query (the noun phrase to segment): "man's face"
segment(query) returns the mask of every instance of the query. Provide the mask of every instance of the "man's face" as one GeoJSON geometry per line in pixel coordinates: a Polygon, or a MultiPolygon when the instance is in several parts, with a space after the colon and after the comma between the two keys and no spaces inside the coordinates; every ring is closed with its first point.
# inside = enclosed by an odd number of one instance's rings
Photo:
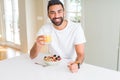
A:
{"type": "Polygon", "coordinates": [[[50,19],[54,25],[59,26],[61,25],[64,19],[64,11],[61,5],[54,5],[49,7],[48,15],[50,19]]]}

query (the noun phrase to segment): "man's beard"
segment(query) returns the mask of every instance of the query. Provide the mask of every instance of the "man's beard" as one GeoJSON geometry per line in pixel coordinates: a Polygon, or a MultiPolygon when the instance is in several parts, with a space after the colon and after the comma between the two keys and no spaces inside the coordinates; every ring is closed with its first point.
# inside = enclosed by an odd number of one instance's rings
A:
{"type": "Polygon", "coordinates": [[[55,18],[51,19],[52,23],[57,26],[60,26],[63,22],[63,17],[57,17],[59,18],[55,18]],[[59,21],[55,21],[58,19],[59,19],[59,21]]]}

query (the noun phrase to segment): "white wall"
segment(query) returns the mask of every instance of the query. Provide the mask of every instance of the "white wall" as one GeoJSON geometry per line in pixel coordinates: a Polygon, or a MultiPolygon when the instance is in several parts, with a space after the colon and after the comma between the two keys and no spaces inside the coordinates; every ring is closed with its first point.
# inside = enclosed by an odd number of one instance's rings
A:
{"type": "Polygon", "coordinates": [[[0,42],[2,39],[2,29],[1,25],[2,27],[2,21],[1,23],[2,19],[2,13],[1,8],[2,10],[1,4],[1,0],[0,2],[0,42]]]}
{"type": "Polygon", "coordinates": [[[27,30],[26,17],[26,7],[25,0],[21,0],[17,1],[19,2],[19,20],[20,32],[21,46],[21,51],[25,53],[27,53],[28,48],[27,43],[28,45],[27,40],[27,30]]]}
{"type": "Polygon", "coordinates": [[[86,48],[85,50],[86,54],[85,62],[88,63],[95,65],[100,66],[111,69],[117,70],[118,60],[118,48],[119,36],[120,18],[119,14],[120,16],[119,10],[120,12],[119,6],[120,8],[119,2],[120,4],[120,0],[83,0],[84,17],[83,20],[85,21],[83,21],[85,29],[86,39],[87,39],[86,48]]]}
{"type": "Polygon", "coordinates": [[[26,0],[26,16],[27,26],[26,24],[27,30],[27,40],[28,38],[27,43],[28,43],[27,45],[28,47],[28,49],[29,51],[31,47],[33,42],[34,42],[36,32],[37,24],[37,14],[36,9],[37,11],[36,4],[36,0],[26,0]]]}
{"type": "Polygon", "coordinates": [[[37,34],[38,30],[40,27],[44,22],[43,17],[44,19],[44,14],[43,9],[44,11],[43,5],[43,1],[45,0],[19,0],[19,4],[20,16],[20,29],[21,33],[20,34],[21,40],[22,46],[21,44],[22,52],[26,53],[29,52],[29,51],[33,45],[34,42],[36,37],[35,35],[37,34]]]}
{"type": "MultiPolygon", "coordinates": [[[[118,57],[118,70],[120,71],[120,34],[119,34],[119,51],[118,51],[119,52],[118,55],[119,55],[119,57],[118,57]]],[[[120,21],[120,20],[119,20],[120,21]]],[[[119,30],[120,30],[120,29],[119,30]]],[[[120,31],[119,32],[120,32],[120,31]]]]}
{"type": "Polygon", "coordinates": [[[36,38],[36,35],[41,26],[44,22],[44,8],[43,1],[45,0],[26,0],[26,8],[27,22],[27,29],[28,43],[28,52],[30,50],[34,43],[36,38]]]}
{"type": "MultiPolygon", "coordinates": [[[[119,27],[119,47],[118,56],[119,54],[118,59],[118,69],[120,72],[120,15],[118,15],[118,19],[119,27]]],[[[119,7],[117,7],[118,11],[118,14],[120,14],[120,7],[119,9],[120,5],[116,5],[119,7]]],[[[120,1],[119,0],[119,2],[120,2],[120,1]]],[[[119,3],[118,2],[118,4],[119,4],[119,3]]]]}

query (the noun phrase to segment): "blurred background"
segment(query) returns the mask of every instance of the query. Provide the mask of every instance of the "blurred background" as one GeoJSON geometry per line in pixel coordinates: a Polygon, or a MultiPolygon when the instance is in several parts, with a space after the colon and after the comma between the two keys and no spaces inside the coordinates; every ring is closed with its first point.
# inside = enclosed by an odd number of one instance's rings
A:
{"type": "MultiPolygon", "coordinates": [[[[83,28],[85,32],[86,40],[87,40],[85,48],[85,62],[91,64],[98,66],[104,67],[106,68],[115,70],[120,71],[120,21],[120,11],[119,6],[120,0],[61,0],[65,6],[66,18],[71,20],[72,21],[77,23],[81,23],[83,28]]],[[[0,0],[0,60],[8,59],[23,54],[28,53],[29,55],[29,52],[36,38],[36,34],[42,25],[49,21],[49,19],[47,16],[47,4],[48,0],[0,0]]]]}

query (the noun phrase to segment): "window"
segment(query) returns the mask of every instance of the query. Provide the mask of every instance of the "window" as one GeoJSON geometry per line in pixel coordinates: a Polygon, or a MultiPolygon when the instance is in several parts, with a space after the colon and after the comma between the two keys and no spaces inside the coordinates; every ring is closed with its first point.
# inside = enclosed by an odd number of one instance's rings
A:
{"type": "Polygon", "coordinates": [[[6,33],[5,32],[6,41],[8,41],[12,42],[16,44],[20,44],[19,28],[18,23],[19,16],[18,9],[18,0],[4,0],[3,4],[4,2],[4,14],[5,20],[4,18],[5,27],[5,31],[6,33]]]}
{"type": "Polygon", "coordinates": [[[66,17],[74,22],[78,22],[79,23],[80,22],[81,14],[81,0],[61,0],[61,2],[63,2],[65,6],[66,10],[66,17]]]}

